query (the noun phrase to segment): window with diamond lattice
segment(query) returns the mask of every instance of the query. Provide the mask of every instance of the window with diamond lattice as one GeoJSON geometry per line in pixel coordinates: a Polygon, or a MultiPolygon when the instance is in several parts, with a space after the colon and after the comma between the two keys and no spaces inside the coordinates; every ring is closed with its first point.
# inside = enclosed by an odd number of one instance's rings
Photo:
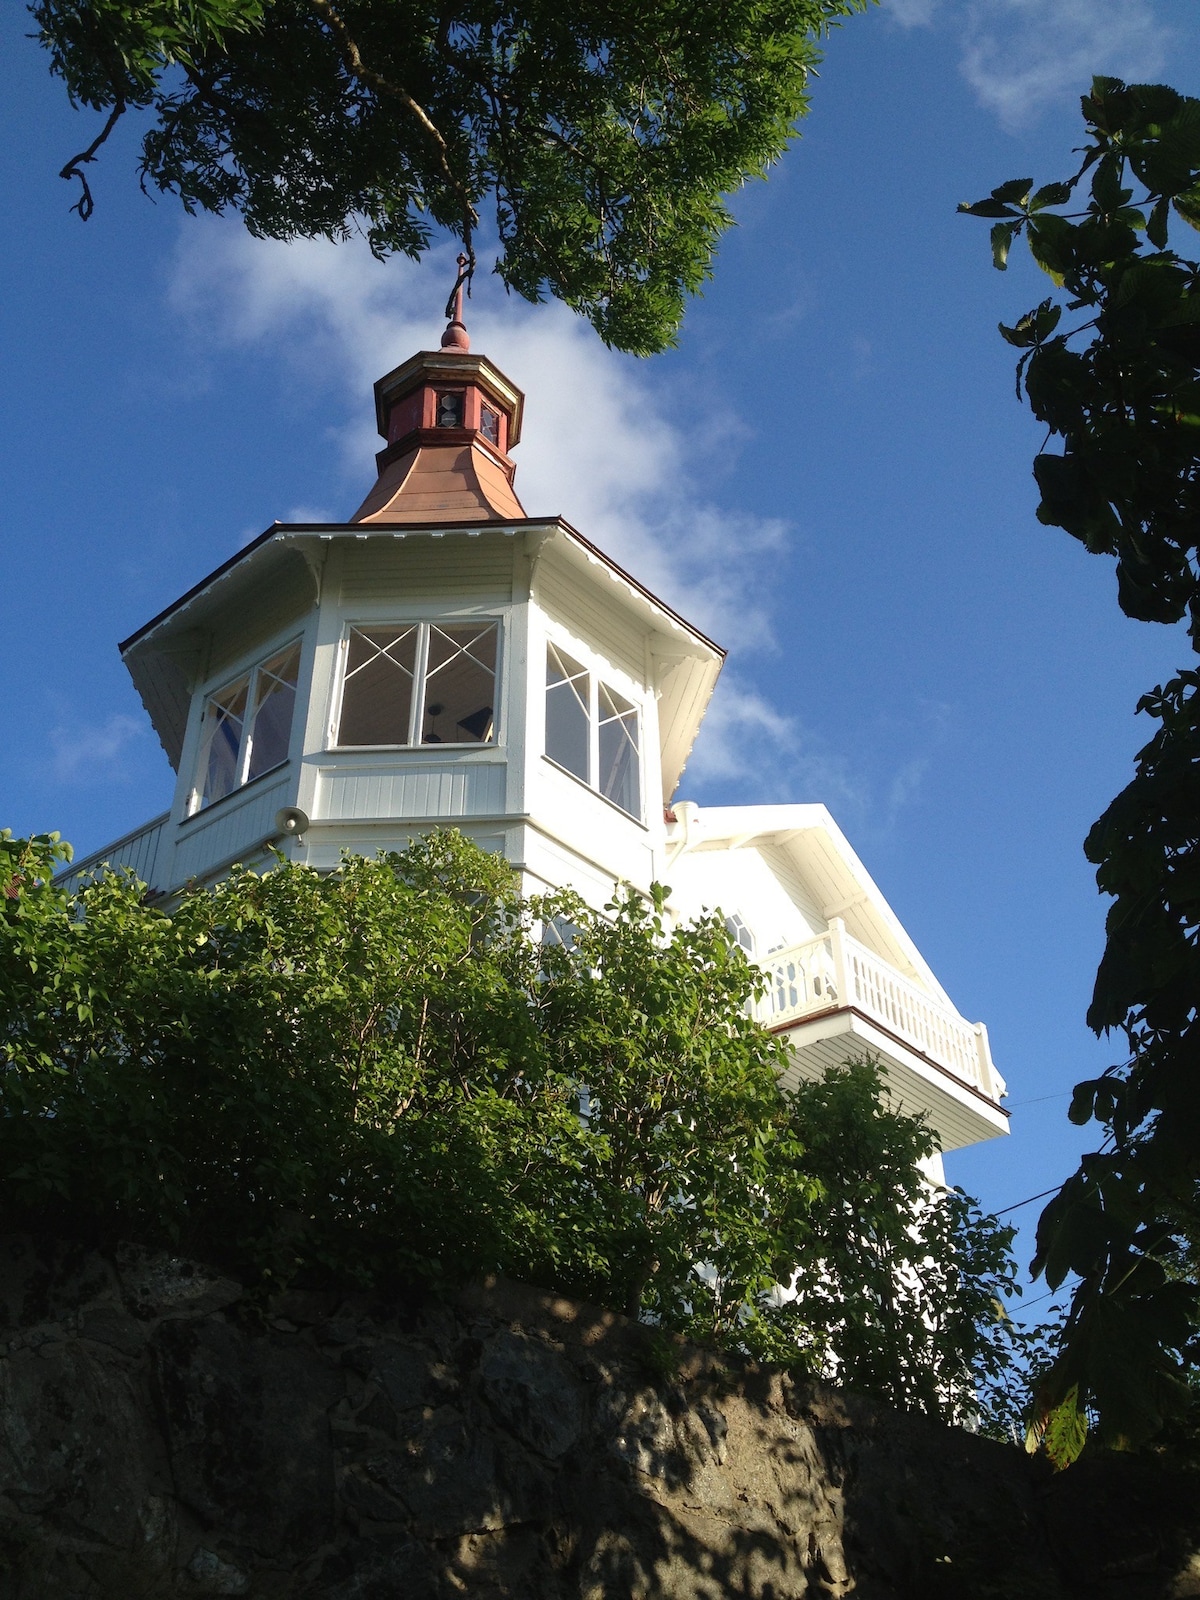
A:
{"type": "Polygon", "coordinates": [[[498,627],[495,622],[465,624],[424,622],[381,627],[351,627],[344,643],[345,665],[335,744],[342,748],[490,743],[495,741],[494,712],[498,627]]]}
{"type": "Polygon", "coordinates": [[[551,759],[585,782],[589,781],[590,756],[591,686],[590,674],[581,665],[551,643],[547,655],[546,752],[551,759]]]}
{"type": "Polygon", "coordinates": [[[300,643],[295,642],[205,698],[197,776],[189,809],[194,813],[287,761],[300,661],[300,643]]]}
{"type": "Polygon", "coordinates": [[[545,753],[552,761],[582,780],[634,818],[641,817],[640,731],[637,707],[614,690],[597,680],[586,668],[553,643],[547,645],[545,753]]]}
{"type": "Polygon", "coordinates": [[[436,399],[436,423],[437,427],[458,428],[462,426],[464,396],[461,391],[440,392],[436,399]]]}

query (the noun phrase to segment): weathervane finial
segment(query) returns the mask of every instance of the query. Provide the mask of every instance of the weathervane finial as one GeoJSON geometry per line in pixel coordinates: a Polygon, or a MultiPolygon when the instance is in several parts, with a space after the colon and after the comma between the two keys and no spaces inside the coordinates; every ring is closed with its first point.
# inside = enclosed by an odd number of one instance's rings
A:
{"type": "Polygon", "coordinates": [[[469,350],[470,342],[463,318],[463,289],[466,285],[468,293],[474,265],[466,254],[460,253],[457,259],[458,275],[446,307],[448,325],[442,336],[441,343],[442,348],[463,351],[469,350]]]}

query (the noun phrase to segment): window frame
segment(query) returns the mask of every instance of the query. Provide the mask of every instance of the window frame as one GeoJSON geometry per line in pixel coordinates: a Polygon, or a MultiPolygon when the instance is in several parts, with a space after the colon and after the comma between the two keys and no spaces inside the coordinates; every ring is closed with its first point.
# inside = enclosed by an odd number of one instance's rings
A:
{"type": "Polygon", "coordinates": [[[396,615],[345,618],[337,647],[337,663],[333,681],[331,711],[326,732],[326,750],[331,753],[345,755],[374,752],[417,752],[427,757],[434,751],[495,750],[501,746],[501,693],[505,618],[493,612],[481,615],[428,616],[396,615]],[[489,740],[422,742],[419,738],[428,681],[429,641],[431,628],[473,628],[480,630],[493,626],[497,632],[493,681],[492,735],[489,740]],[[346,744],[340,741],[352,632],[416,629],[409,724],[409,733],[418,735],[417,742],[398,743],[346,744]]]}
{"type": "Polygon", "coordinates": [[[234,672],[223,674],[199,692],[201,710],[190,784],[185,807],[184,820],[202,815],[286,766],[292,758],[304,662],[304,634],[300,633],[265,651],[259,652],[251,661],[234,672]],[[286,752],[278,761],[251,776],[250,769],[254,747],[254,730],[261,704],[259,697],[260,675],[267,665],[295,648],[298,655],[286,752]],[[203,798],[211,743],[206,726],[210,707],[217,698],[242,682],[246,682],[246,715],[243,720],[235,763],[235,780],[225,793],[206,803],[203,798]]]}
{"type": "MultiPolygon", "coordinates": [[[[555,635],[546,633],[541,689],[543,717],[542,756],[555,770],[584,785],[589,791],[626,818],[645,828],[646,798],[645,771],[645,718],[643,705],[635,692],[614,682],[606,662],[598,672],[593,655],[573,641],[563,642],[555,635]],[[561,657],[576,663],[588,681],[587,726],[587,777],[582,776],[555,758],[548,749],[546,712],[551,684],[547,682],[551,648],[561,657]],[[637,770],[637,811],[631,811],[600,788],[600,698],[601,690],[629,706],[635,719],[637,770]]],[[[614,720],[611,716],[603,719],[607,722],[614,720]]]]}

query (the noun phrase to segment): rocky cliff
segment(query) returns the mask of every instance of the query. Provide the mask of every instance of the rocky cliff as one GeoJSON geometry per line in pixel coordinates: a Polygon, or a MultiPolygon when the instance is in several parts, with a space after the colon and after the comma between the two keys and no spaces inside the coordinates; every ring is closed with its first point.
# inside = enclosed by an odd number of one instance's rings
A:
{"type": "Polygon", "coordinates": [[[1019,1451],[657,1338],[617,1317],[508,1284],[482,1285],[441,1304],[415,1293],[387,1303],[293,1290],[267,1301],[193,1264],[130,1252],[114,1260],[0,1240],[0,1593],[8,1600],[161,1600],[216,1594],[320,1600],[600,1600],[609,1597],[907,1600],[1176,1600],[1200,1594],[1198,1482],[1152,1461],[1098,1460],[1055,1479],[1019,1451]]]}

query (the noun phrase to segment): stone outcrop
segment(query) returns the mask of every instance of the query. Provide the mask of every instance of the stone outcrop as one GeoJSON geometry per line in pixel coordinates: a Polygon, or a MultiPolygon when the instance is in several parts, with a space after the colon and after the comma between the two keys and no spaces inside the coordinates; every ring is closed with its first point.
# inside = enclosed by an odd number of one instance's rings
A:
{"type": "Polygon", "coordinates": [[[227,1595],[304,1600],[626,1600],[793,1600],[1177,1600],[1200,1594],[1200,1506],[1196,1479],[1145,1460],[1099,1460],[1055,1478],[1020,1451],[664,1340],[615,1316],[506,1283],[477,1286],[444,1303],[414,1293],[387,1303],[293,1290],[267,1301],[191,1263],[127,1252],[111,1260],[0,1240],[0,1593],[8,1600],[151,1600],[227,1595]]]}

